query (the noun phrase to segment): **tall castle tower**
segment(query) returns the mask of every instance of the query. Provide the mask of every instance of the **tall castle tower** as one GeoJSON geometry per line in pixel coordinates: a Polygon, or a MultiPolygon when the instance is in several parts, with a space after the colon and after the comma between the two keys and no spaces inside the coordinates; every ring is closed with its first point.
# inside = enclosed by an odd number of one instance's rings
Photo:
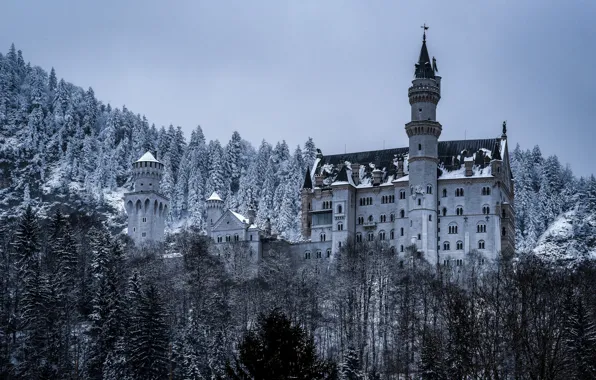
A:
{"type": "Polygon", "coordinates": [[[211,195],[206,201],[207,215],[207,232],[210,236],[214,223],[216,222],[222,217],[224,210],[224,202],[215,191],[211,195]]]}
{"type": "Polygon", "coordinates": [[[163,241],[164,236],[165,222],[169,209],[169,199],[160,193],[160,181],[163,175],[164,165],[156,159],[150,152],[146,152],[140,159],[133,164],[133,169],[134,191],[124,195],[125,207],[128,217],[128,235],[134,240],[137,245],[151,241],[163,241]]]}
{"type": "Polygon", "coordinates": [[[429,259],[435,258],[437,251],[437,195],[438,141],[442,128],[441,124],[436,121],[436,108],[440,98],[440,77],[435,75],[436,69],[435,59],[431,62],[426,45],[426,31],[428,27],[424,25],[423,41],[418,62],[415,66],[415,77],[408,91],[409,101],[411,108],[411,120],[405,127],[409,140],[409,181],[410,187],[409,208],[410,231],[413,231],[411,242],[417,245],[418,249],[423,251],[429,259]]]}

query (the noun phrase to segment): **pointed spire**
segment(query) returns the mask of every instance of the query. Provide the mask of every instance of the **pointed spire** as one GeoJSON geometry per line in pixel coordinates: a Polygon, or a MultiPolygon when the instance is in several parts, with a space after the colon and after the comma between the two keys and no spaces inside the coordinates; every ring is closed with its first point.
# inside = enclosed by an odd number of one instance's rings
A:
{"type": "Polygon", "coordinates": [[[506,123],[508,122],[504,121],[503,120],[502,135],[502,139],[506,139],[507,135],[507,127],[506,123]]]}
{"type": "Polygon", "coordinates": [[[312,181],[309,168],[308,170],[307,168],[306,171],[304,183],[302,188],[305,189],[311,189],[313,188],[312,183],[312,181]]]}
{"type": "Polygon", "coordinates": [[[431,63],[430,57],[426,45],[426,31],[429,27],[425,25],[421,26],[424,30],[423,35],[423,40],[420,54],[418,62],[415,66],[415,77],[420,79],[423,78],[435,78],[433,67],[431,63]]]}

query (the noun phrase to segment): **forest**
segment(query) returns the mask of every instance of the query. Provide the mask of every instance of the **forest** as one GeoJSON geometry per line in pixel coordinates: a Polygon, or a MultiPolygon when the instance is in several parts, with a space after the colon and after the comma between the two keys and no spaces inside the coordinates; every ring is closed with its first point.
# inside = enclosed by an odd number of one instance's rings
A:
{"type": "Polygon", "coordinates": [[[504,257],[489,263],[474,251],[464,266],[453,267],[435,266],[414,250],[397,254],[381,243],[346,244],[333,259],[315,261],[310,265],[298,265],[282,252],[268,252],[259,263],[256,276],[249,268],[249,250],[240,243],[231,243],[227,251],[215,255],[207,238],[196,231],[181,232],[171,244],[180,256],[166,257],[163,246],[136,248],[126,236],[112,236],[100,221],[56,212],[48,222],[42,222],[29,207],[14,225],[3,228],[0,234],[0,377],[6,379],[227,379],[232,368],[239,371],[262,362],[256,354],[240,359],[238,348],[262,322],[259,318],[275,311],[311,340],[312,351],[330,368],[324,375],[298,378],[379,379],[421,378],[426,379],[588,379],[596,377],[596,264],[590,260],[573,267],[562,267],[526,254],[504,257]]]}
{"type": "Polygon", "coordinates": [[[422,378],[427,379],[590,379],[596,377],[596,310],[594,253],[596,249],[596,178],[578,178],[554,156],[544,157],[538,146],[528,151],[515,146],[510,155],[515,184],[516,240],[518,254],[487,263],[473,251],[466,265],[454,268],[436,267],[412,250],[395,255],[383,244],[345,244],[338,256],[303,266],[282,252],[267,252],[254,272],[247,263],[248,249],[240,243],[230,245],[224,254],[216,255],[203,235],[205,199],[216,190],[227,206],[242,213],[255,206],[258,225],[271,218],[273,230],[290,240],[299,239],[299,191],[306,169],[312,165],[317,151],[311,138],[291,152],[286,142],[262,142],[257,149],[235,132],[227,143],[206,139],[202,127],[195,127],[187,142],[181,127],[158,127],[124,107],[117,108],[96,99],[92,88],[82,89],[26,61],[13,45],[0,60],[0,379],[184,379],[257,378],[261,352],[248,352],[246,346],[266,346],[267,327],[290,334],[298,352],[308,353],[311,365],[303,378],[382,379],[422,378]],[[165,245],[135,247],[123,232],[125,217],[120,200],[123,193],[131,190],[130,165],[148,149],[166,165],[161,189],[172,201],[165,245]],[[571,227],[566,235],[548,233],[565,214],[571,227]],[[558,252],[538,250],[547,239],[558,252]]]}

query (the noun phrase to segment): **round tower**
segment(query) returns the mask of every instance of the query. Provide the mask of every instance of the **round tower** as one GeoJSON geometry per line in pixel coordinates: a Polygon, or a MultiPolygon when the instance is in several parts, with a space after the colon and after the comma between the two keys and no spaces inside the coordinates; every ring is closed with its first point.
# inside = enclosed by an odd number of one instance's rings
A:
{"type": "Polygon", "coordinates": [[[134,190],[124,195],[125,208],[128,215],[128,235],[138,244],[153,241],[163,241],[165,227],[165,223],[169,210],[169,199],[160,193],[160,182],[163,175],[164,165],[160,162],[148,151],[140,159],[133,163],[132,175],[134,190]]]}
{"type": "Polygon", "coordinates": [[[426,37],[425,33],[428,27],[424,26],[423,42],[418,62],[415,66],[415,77],[408,91],[409,100],[411,107],[411,120],[405,127],[409,140],[409,182],[410,188],[409,207],[410,229],[411,239],[416,242],[418,249],[424,252],[429,259],[435,257],[437,250],[437,182],[438,154],[438,139],[441,133],[442,127],[436,120],[436,108],[440,98],[440,77],[436,76],[436,62],[434,58],[431,62],[426,45],[426,37]]]}
{"type": "Polygon", "coordinates": [[[207,217],[207,229],[208,235],[211,235],[212,228],[215,222],[220,219],[223,214],[224,202],[215,191],[211,195],[206,201],[207,217]]]}

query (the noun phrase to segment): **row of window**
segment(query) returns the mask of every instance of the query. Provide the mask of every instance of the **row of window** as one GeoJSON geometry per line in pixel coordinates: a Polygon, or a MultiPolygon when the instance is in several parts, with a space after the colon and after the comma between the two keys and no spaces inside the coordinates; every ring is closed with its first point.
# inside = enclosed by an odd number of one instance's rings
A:
{"type": "MultiPolygon", "coordinates": [[[[236,242],[240,241],[240,238],[238,234],[234,234],[233,236],[229,235],[226,235],[225,238],[225,242],[232,242],[232,241],[236,242]]],[[[222,236],[218,236],[217,238],[217,242],[220,243],[224,242],[224,237],[222,236]]],[[[253,236],[251,233],[249,236],[249,240],[251,241],[253,240],[253,236]]]]}
{"type": "MultiPolygon", "coordinates": [[[[322,258],[322,252],[321,250],[317,250],[315,254],[316,254],[316,258],[318,259],[322,258]]],[[[311,253],[310,251],[306,251],[304,257],[306,259],[311,259],[311,253]]],[[[326,250],[326,256],[328,259],[331,255],[331,250],[330,248],[326,250]]]]}
{"type": "MultiPolygon", "coordinates": [[[[485,215],[489,215],[490,213],[490,206],[486,205],[485,204],[482,208],[482,213],[485,215]]],[[[456,215],[458,216],[462,216],[464,213],[463,207],[461,206],[457,206],[456,209],[456,215]]],[[[442,215],[445,216],[447,215],[447,208],[445,207],[443,207],[441,211],[442,211],[442,215]]],[[[504,211],[503,213],[503,217],[505,215],[504,211]]]]}
{"type": "MultiPolygon", "coordinates": [[[[382,230],[378,234],[379,240],[386,240],[386,232],[382,230]]],[[[367,241],[373,241],[375,236],[373,232],[368,232],[367,235],[367,241]]],[[[356,241],[358,242],[362,242],[362,233],[358,232],[357,234],[356,232],[356,241]]],[[[395,239],[395,230],[391,230],[389,236],[390,241],[395,239]]],[[[404,227],[400,228],[400,236],[404,236],[404,227]]]]}
{"type": "MultiPolygon", "coordinates": [[[[485,241],[483,240],[479,240],[477,245],[478,249],[485,249],[485,241]]],[[[445,251],[449,251],[450,249],[450,242],[446,241],[443,244],[443,250],[445,251]]],[[[459,250],[463,250],[463,242],[461,241],[457,241],[456,244],[456,249],[459,250]]],[[[438,247],[439,249],[441,248],[439,247],[438,247]]]]}
{"type": "Polygon", "coordinates": [[[373,198],[371,197],[362,197],[364,198],[360,198],[359,202],[360,206],[365,206],[372,205],[373,203],[373,198]]]}
{"type": "Polygon", "coordinates": [[[395,203],[395,196],[393,195],[389,195],[385,196],[382,196],[381,198],[382,204],[393,203],[395,203]]]}
{"type": "Polygon", "coordinates": [[[332,207],[332,201],[323,201],[322,205],[322,209],[331,209],[332,207]]]}

